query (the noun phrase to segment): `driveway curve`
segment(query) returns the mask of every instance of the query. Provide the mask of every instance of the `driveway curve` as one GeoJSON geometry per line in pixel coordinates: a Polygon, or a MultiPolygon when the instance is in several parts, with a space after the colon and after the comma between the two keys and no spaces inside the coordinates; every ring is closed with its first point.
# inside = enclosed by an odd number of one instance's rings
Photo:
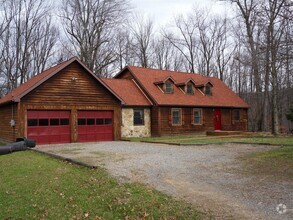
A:
{"type": "Polygon", "coordinates": [[[161,191],[180,199],[183,199],[193,204],[199,210],[211,214],[217,219],[293,219],[293,183],[284,180],[260,179],[257,176],[247,175],[241,171],[243,164],[238,158],[254,152],[266,151],[277,147],[271,146],[244,144],[230,144],[195,146],[179,146],[160,144],[141,143],[133,142],[99,142],[97,143],[83,143],[41,146],[37,147],[36,149],[54,154],[86,163],[92,166],[100,166],[104,167],[115,177],[120,181],[140,182],[151,186],[161,191]],[[278,204],[286,204],[288,211],[282,214],[277,212],[276,208],[278,204]]]}

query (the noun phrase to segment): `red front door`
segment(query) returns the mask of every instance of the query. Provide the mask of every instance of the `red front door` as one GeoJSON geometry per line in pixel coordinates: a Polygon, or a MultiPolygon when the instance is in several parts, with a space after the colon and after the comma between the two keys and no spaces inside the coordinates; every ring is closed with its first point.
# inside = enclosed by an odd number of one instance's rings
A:
{"type": "Polygon", "coordinates": [[[214,111],[214,130],[220,130],[222,129],[221,122],[221,109],[219,108],[215,108],[214,111]]]}

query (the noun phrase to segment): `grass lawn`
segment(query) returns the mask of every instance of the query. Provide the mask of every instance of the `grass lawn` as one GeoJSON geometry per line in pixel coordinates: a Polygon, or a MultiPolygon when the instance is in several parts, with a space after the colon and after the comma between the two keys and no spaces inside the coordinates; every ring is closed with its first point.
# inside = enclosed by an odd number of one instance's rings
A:
{"type": "Polygon", "coordinates": [[[224,137],[204,136],[172,136],[168,137],[146,138],[131,138],[127,140],[134,141],[141,141],[154,142],[165,143],[186,144],[199,144],[220,143],[238,142],[247,143],[254,143],[269,144],[278,145],[289,146],[293,146],[293,136],[278,137],[270,136],[256,136],[234,137],[224,137]]]}
{"type": "Polygon", "coordinates": [[[70,164],[30,151],[24,151],[0,156],[0,219],[110,219],[199,219],[201,215],[188,204],[184,202],[175,200],[170,197],[144,185],[139,184],[119,183],[104,170],[100,168],[94,170],[70,164]]]}
{"type": "Polygon", "coordinates": [[[277,149],[271,150],[266,152],[254,153],[239,159],[242,159],[245,163],[245,168],[247,173],[250,174],[265,176],[271,177],[279,180],[284,179],[291,181],[293,181],[293,146],[286,146],[277,149]]]}

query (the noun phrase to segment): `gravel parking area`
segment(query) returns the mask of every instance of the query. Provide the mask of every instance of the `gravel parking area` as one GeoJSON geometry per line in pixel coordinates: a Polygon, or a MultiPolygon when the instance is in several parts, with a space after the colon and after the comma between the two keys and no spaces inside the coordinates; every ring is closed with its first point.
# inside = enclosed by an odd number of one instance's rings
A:
{"type": "Polygon", "coordinates": [[[178,198],[183,199],[193,204],[197,209],[213,215],[217,219],[293,219],[293,183],[289,181],[270,178],[261,179],[256,176],[246,174],[242,172],[243,168],[243,163],[238,158],[253,152],[264,151],[277,147],[271,146],[244,144],[234,144],[191,146],[178,146],[159,144],[124,142],[100,142],[98,143],[80,143],[74,144],[41,146],[36,149],[84,162],[90,165],[104,167],[114,176],[121,181],[141,182],[150,185],[159,190],[178,198]],[[277,205],[281,203],[287,205],[287,212],[283,214],[279,214],[276,209],[277,205]]]}

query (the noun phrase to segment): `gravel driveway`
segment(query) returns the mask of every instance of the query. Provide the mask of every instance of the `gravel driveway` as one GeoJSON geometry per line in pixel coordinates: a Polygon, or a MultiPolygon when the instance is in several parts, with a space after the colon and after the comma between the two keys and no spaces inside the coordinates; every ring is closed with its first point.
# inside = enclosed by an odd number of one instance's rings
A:
{"type": "Polygon", "coordinates": [[[150,185],[159,190],[178,198],[183,199],[191,203],[199,210],[210,213],[218,219],[293,219],[293,183],[288,181],[272,179],[261,179],[257,176],[249,175],[241,172],[243,164],[238,158],[247,154],[260,151],[268,150],[277,147],[260,145],[242,144],[206,145],[202,146],[176,146],[160,144],[139,143],[129,142],[101,142],[99,143],[84,143],[61,145],[53,145],[37,147],[37,149],[80,161],[92,165],[105,167],[110,173],[121,181],[126,181],[141,182],[150,185]],[[279,214],[276,210],[277,205],[281,203],[285,204],[289,210],[283,214],[279,214]]]}

